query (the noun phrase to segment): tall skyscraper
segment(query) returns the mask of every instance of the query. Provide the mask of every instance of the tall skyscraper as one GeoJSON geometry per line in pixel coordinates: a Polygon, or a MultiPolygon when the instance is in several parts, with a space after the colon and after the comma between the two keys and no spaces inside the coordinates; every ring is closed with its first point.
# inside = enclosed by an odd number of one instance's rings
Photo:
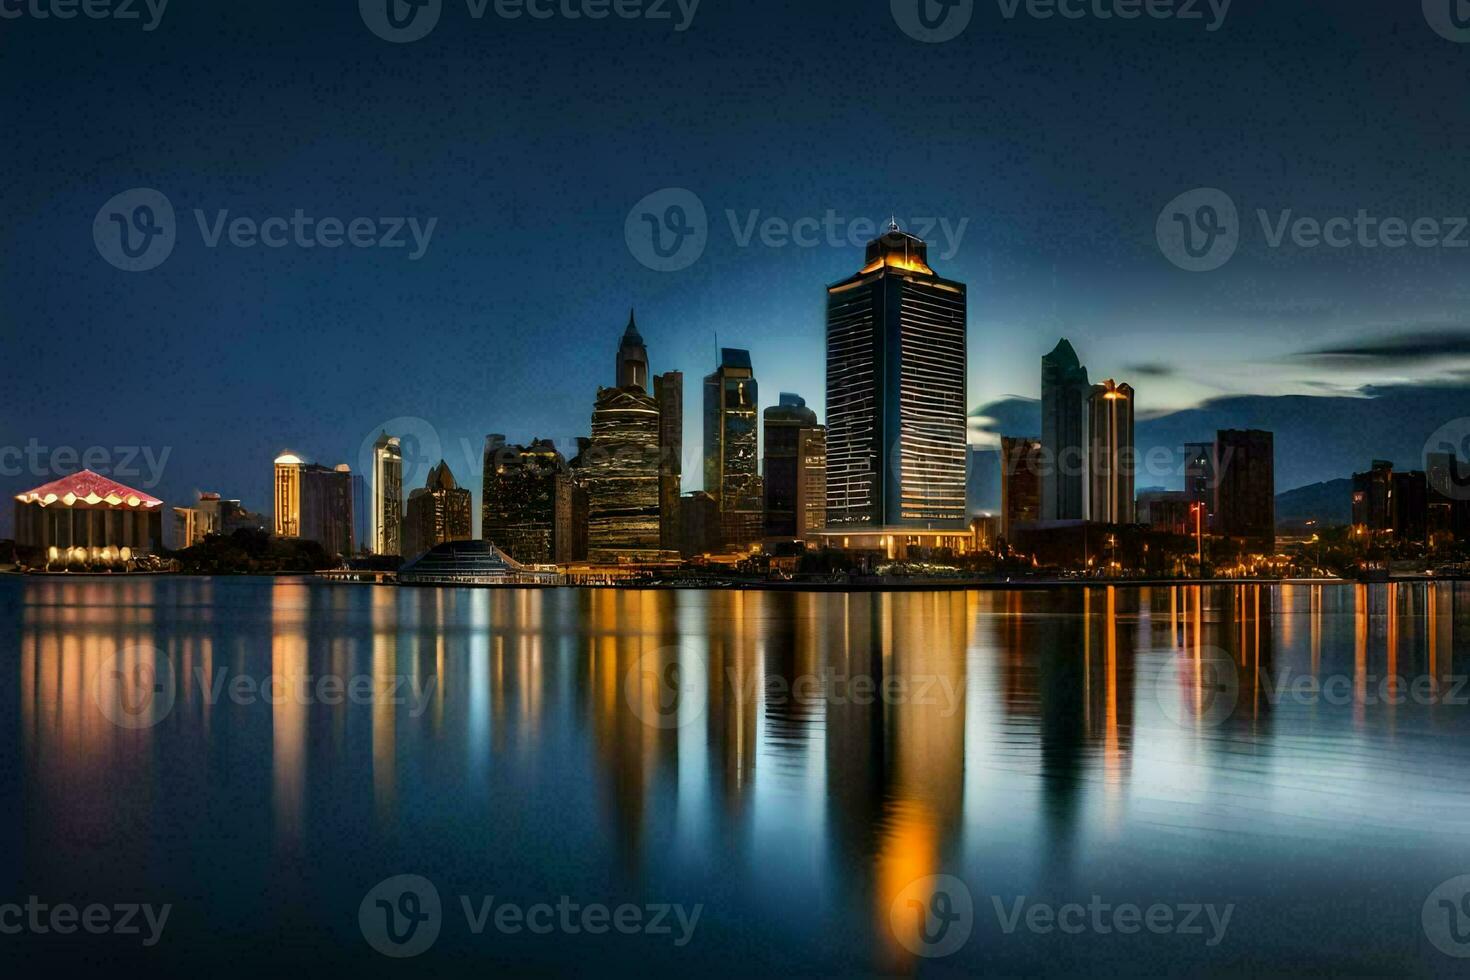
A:
{"type": "MultiPolygon", "coordinates": [[[[571,479],[566,461],[550,440],[535,440],[527,446],[508,444],[503,435],[493,434],[486,437],[483,460],[482,503],[482,538],[522,563],[542,564],[571,558],[558,558],[558,537],[564,539],[562,553],[568,555],[570,526],[559,526],[559,496],[569,499],[571,479]]],[[[571,521],[577,515],[565,509],[562,520],[571,521]]]]}
{"type": "MultiPolygon", "coordinates": [[[[1185,492],[1191,504],[1197,504],[1204,511],[1199,516],[1198,524],[1200,531],[1211,531],[1213,526],[1215,473],[1214,468],[1214,442],[1192,442],[1183,445],[1185,492]]],[[[1190,524],[1191,532],[1196,526],[1195,515],[1191,515],[1190,524]]]]}
{"type": "Polygon", "coordinates": [[[765,505],[764,534],[768,537],[796,538],[806,540],[825,527],[826,495],[826,457],[825,428],[818,424],[816,415],[799,395],[782,392],[779,397],[779,405],[764,410],[764,455],[763,476],[765,505]]]}
{"type": "Polygon", "coordinates": [[[1042,520],[1080,520],[1086,517],[1085,487],[1086,457],[1085,430],[1088,400],[1092,390],[1085,367],[1081,365],[1071,344],[1064,337],[1051,352],[1042,358],[1041,367],[1043,468],[1041,514],[1042,520]]]}
{"type": "Polygon", "coordinates": [[[1274,552],[1275,542],[1274,438],[1271,432],[1256,430],[1219,430],[1216,438],[1213,467],[1216,474],[1215,499],[1216,532],[1226,537],[1239,539],[1263,552],[1274,552]]]}
{"type": "Polygon", "coordinates": [[[966,285],[938,276],[927,262],[927,244],[893,226],[867,246],[865,265],[854,276],[828,287],[827,326],[827,525],[830,530],[893,528],[958,528],[966,523],[966,285]]]}
{"type": "Polygon", "coordinates": [[[332,468],[317,465],[287,451],[274,461],[274,534],[279,537],[292,537],[318,541],[329,554],[350,555],[354,551],[352,475],[346,463],[332,468]]]}
{"type": "Polygon", "coordinates": [[[748,350],[723,348],[716,371],[704,378],[704,478],[706,491],[716,498],[720,508],[723,545],[743,547],[759,539],[762,531],[762,495],[759,472],[758,388],[748,350]]]}
{"type": "Polygon", "coordinates": [[[1034,523],[1040,519],[1043,458],[1040,439],[1001,437],[1001,512],[1000,533],[1008,543],[1013,541],[1018,525],[1034,523]]]}
{"type": "Polygon", "coordinates": [[[659,475],[660,549],[670,552],[680,550],[680,529],[678,519],[682,480],[683,376],[681,372],[671,371],[654,377],[654,393],[659,412],[659,475]]]}
{"type": "Polygon", "coordinates": [[[374,444],[373,457],[371,524],[372,550],[379,555],[402,555],[403,490],[402,485],[402,456],[399,438],[383,432],[374,444]]]}
{"type": "Polygon", "coordinates": [[[430,469],[425,487],[413,489],[408,498],[404,522],[403,557],[410,559],[446,542],[472,539],[472,496],[469,490],[460,487],[443,459],[430,469]]]}
{"type": "Polygon", "coordinates": [[[1089,518],[1095,522],[1111,524],[1134,524],[1135,497],[1134,406],[1134,389],[1126,383],[1119,385],[1110,379],[1092,387],[1088,403],[1088,430],[1089,518]]]}
{"type": "Polygon", "coordinates": [[[591,420],[591,436],[575,461],[574,478],[586,490],[588,509],[588,554],[593,560],[648,559],[659,557],[664,530],[661,520],[661,491],[667,487],[669,474],[661,465],[661,444],[669,436],[662,428],[659,401],[648,391],[649,375],[647,350],[631,314],[616,355],[616,387],[598,389],[591,420]]]}

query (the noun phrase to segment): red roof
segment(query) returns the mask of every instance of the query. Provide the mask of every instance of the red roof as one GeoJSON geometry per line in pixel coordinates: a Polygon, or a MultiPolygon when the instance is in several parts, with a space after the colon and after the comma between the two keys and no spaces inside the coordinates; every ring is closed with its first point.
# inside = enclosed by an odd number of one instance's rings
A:
{"type": "Polygon", "coordinates": [[[18,495],[14,498],[23,503],[39,503],[45,506],[59,501],[67,507],[79,502],[95,505],[105,502],[111,505],[132,508],[151,509],[162,505],[162,501],[148,494],[128,487],[87,469],[18,495]]]}

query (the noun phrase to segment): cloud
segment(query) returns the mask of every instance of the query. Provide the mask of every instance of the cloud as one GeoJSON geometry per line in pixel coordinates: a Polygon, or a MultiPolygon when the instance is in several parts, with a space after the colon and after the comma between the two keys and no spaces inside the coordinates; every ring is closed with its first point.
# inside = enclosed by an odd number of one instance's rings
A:
{"type": "Polygon", "coordinates": [[[1170,366],[1158,363],[1141,363],[1127,366],[1126,371],[1137,376],[1152,378],[1167,378],[1177,376],[1177,371],[1170,366]]]}
{"type": "Polygon", "coordinates": [[[1368,366],[1389,367],[1443,357],[1470,357],[1470,329],[1430,329],[1418,328],[1406,333],[1398,333],[1301,352],[1294,357],[1327,365],[1361,367],[1368,366]]]}

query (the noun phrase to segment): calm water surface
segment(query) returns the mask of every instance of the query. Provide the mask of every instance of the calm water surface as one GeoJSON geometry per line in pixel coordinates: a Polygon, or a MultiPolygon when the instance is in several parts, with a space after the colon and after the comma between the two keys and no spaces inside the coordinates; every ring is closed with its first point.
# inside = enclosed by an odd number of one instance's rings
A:
{"type": "Polygon", "coordinates": [[[30,971],[81,963],[229,976],[325,968],[392,974],[852,975],[1077,972],[1112,975],[1345,972],[1439,975],[1464,967],[1435,946],[1470,941],[1470,904],[1428,902],[1437,885],[1470,870],[1470,585],[1195,587],[907,594],[414,590],[258,578],[0,581],[0,785],[4,799],[0,902],[172,904],[161,940],[151,948],[126,935],[0,934],[0,957],[30,971]],[[441,899],[437,939],[412,961],[380,956],[364,935],[363,901],[382,880],[407,873],[428,879],[441,899]],[[700,910],[690,930],[589,933],[576,917],[542,935],[465,915],[469,907],[632,905],[647,924],[661,905],[700,910]],[[1069,904],[1162,906],[1154,932],[1105,911],[1047,917],[1069,904]],[[1222,930],[1196,910],[1194,932],[1162,927],[1205,905],[1231,910],[1222,930]]]}

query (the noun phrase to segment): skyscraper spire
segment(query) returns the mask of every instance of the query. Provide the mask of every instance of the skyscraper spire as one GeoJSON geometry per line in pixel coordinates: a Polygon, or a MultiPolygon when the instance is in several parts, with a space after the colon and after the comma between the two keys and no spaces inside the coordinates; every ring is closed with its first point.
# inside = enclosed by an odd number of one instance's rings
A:
{"type": "Polygon", "coordinates": [[[633,310],[630,306],[630,318],[617,351],[616,364],[615,383],[618,388],[636,387],[648,392],[649,386],[649,367],[647,351],[643,340],[637,328],[633,310]]]}

